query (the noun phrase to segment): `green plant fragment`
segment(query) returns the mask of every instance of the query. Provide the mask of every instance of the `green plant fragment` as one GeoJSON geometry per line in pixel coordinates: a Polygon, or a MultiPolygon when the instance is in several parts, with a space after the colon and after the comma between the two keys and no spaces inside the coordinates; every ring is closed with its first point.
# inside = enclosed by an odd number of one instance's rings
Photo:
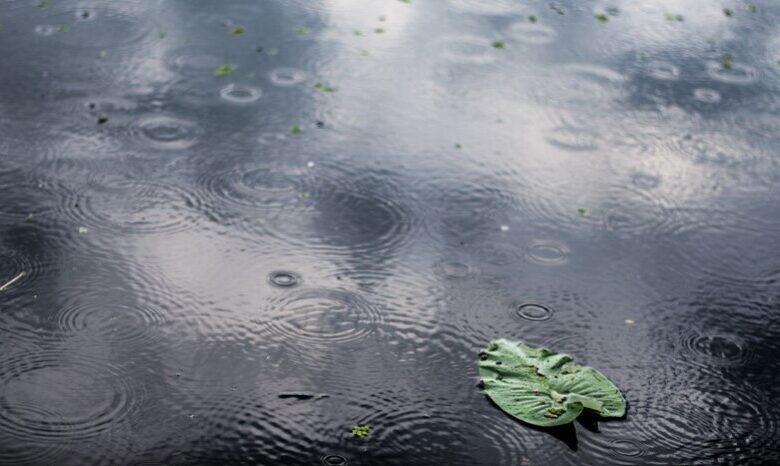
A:
{"type": "Polygon", "coordinates": [[[505,42],[500,40],[497,40],[492,43],[493,48],[500,49],[504,49],[506,46],[505,42]]]}
{"type": "Polygon", "coordinates": [[[370,432],[370,426],[366,425],[357,425],[352,428],[351,432],[354,438],[364,438],[368,436],[370,432]]]}
{"type": "Polygon", "coordinates": [[[732,69],[733,65],[733,56],[730,52],[725,52],[721,54],[720,58],[720,62],[721,68],[725,70],[728,70],[732,69]]]}
{"type": "Polygon", "coordinates": [[[607,14],[601,13],[597,13],[599,14],[594,14],[594,18],[600,22],[605,23],[609,21],[609,18],[607,14]]]}
{"type": "Polygon", "coordinates": [[[626,408],[625,401],[617,387],[598,371],[590,367],[576,364],[569,355],[555,352],[545,348],[532,348],[519,341],[515,342],[504,339],[491,341],[479,356],[479,376],[486,395],[504,412],[520,420],[534,425],[546,427],[562,425],[572,422],[586,409],[593,411],[604,417],[624,417],[626,408]]]}
{"type": "Polygon", "coordinates": [[[218,77],[226,76],[235,70],[235,65],[229,64],[222,64],[215,70],[214,75],[218,77]]]}

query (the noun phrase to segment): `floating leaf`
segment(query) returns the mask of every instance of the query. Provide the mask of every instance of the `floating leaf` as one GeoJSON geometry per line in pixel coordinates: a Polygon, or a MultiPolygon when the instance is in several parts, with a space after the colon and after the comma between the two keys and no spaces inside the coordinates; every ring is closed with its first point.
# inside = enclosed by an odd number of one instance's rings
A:
{"type": "Polygon", "coordinates": [[[479,375],[486,393],[496,405],[511,416],[533,425],[548,427],[570,423],[585,409],[589,409],[605,417],[623,417],[626,408],[624,399],[614,384],[592,367],[577,365],[569,355],[556,353],[546,348],[532,348],[521,342],[512,342],[505,339],[491,341],[480,354],[479,375]]]}
{"type": "Polygon", "coordinates": [[[104,115],[100,115],[99,117],[98,115],[97,123],[100,125],[106,124],[109,120],[109,118],[108,117],[104,115]]]}
{"type": "Polygon", "coordinates": [[[501,49],[505,48],[506,45],[504,41],[498,40],[497,40],[492,43],[492,46],[497,49],[501,49]]]}
{"type": "Polygon", "coordinates": [[[245,28],[241,26],[236,26],[230,31],[235,35],[239,35],[244,33],[245,32],[245,28]]]}
{"type": "Polygon", "coordinates": [[[528,20],[532,23],[536,23],[537,21],[537,17],[534,15],[530,15],[529,17],[528,15],[528,20]]]}
{"type": "Polygon", "coordinates": [[[578,208],[578,212],[580,216],[586,216],[588,212],[587,209],[583,208],[578,208]]]}
{"type": "Polygon", "coordinates": [[[302,133],[303,130],[297,125],[291,127],[290,132],[292,134],[298,134],[302,133]]]}
{"type": "Polygon", "coordinates": [[[594,18],[598,20],[600,22],[605,23],[609,21],[609,17],[605,14],[601,13],[597,14],[594,14],[594,18]]]}

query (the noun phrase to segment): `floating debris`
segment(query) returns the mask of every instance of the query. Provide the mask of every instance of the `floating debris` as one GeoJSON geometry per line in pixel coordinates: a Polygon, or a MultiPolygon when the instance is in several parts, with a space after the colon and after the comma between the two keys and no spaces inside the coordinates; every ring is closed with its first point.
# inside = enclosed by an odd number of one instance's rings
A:
{"type": "Polygon", "coordinates": [[[85,234],[89,232],[89,228],[88,228],[84,226],[80,226],[78,230],[78,233],[81,234],[85,234]]]}
{"type": "Polygon", "coordinates": [[[635,321],[630,319],[626,319],[625,322],[626,325],[634,325],[635,323],[635,321]]]}
{"type": "Polygon", "coordinates": [[[40,0],[36,5],[37,8],[44,9],[48,8],[50,4],[48,0],[40,0]]]}
{"type": "Polygon", "coordinates": [[[236,26],[231,30],[232,34],[236,35],[240,35],[244,33],[245,32],[245,28],[241,26],[236,26]]]}
{"type": "Polygon", "coordinates": [[[331,93],[335,92],[339,89],[338,88],[325,84],[321,82],[316,82],[313,86],[314,88],[319,90],[323,92],[331,93]]]}
{"type": "Polygon", "coordinates": [[[498,40],[497,40],[492,43],[492,46],[497,49],[504,49],[506,45],[504,41],[498,40]]]}
{"type": "Polygon", "coordinates": [[[374,33],[379,34],[381,34],[385,32],[385,29],[381,28],[375,28],[374,31],[374,33]]]}
{"type": "Polygon", "coordinates": [[[579,215],[583,217],[587,215],[588,211],[587,209],[583,208],[578,208],[578,211],[579,215]]]}
{"type": "Polygon", "coordinates": [[[322,399],[330,397],[326,394],[313,394],[305,393],[290,392],[286,393],[281,393],[277,396],[281,399],[294,399],[303,401],[307,400],[316,399],[322,399]]]}
{"type": "Polygon", "coordinates": [[[302,26],[298,26],[300,27],[295,28],[294,32],[299,35],[304,35],[308,33],[308,29],[302,26]]]}
{"type": "Polygon", "coordinates": [[[728,17],[732,17],[733,16],[733,12],[732,10],[728,8],[724,8],[723,10],[723,14],[728,17]]]}
{"type": "Polygon", "coordinates": [[[163,39],[168,35],[166,34],[168,33],[160,31],[158,35],[159,39],[163,39]]]}
{"type": "Polygon", "coordinates": [[[109,120],[109,118],[108,117],[104,115],[100,115],[97,120],[97,124],[100,125],[106,124],[109,120]]]}
{"type": "Polygon", "coordinates": [[[370,432],[370,426],[366,425],[357,425],[352,428],[351,434],[352,432],[353,437],[358,438],[364,438],[368,436],[370,432]]]}
{"type": "Polygon", "coordinates": [[[732,69],[733,65],[733,56],[730,52],[725,52],[721,54],[720,59],[720,64],[723,70],[728,70],[732,69]]]}
{"type": "Polygon", "coordinates": [[[0,286],[0,291],[4,291],[26,275],[26,272],[23,271],[6,283],[4,285],[0,286]]]}
{"type": "Polygon", "coordinates": [[[215,76],[220,77],[228,75],[236,69],[236,65],[226,64],[221,64],[217,69],[214,74],[215,76]]]}
{"type": "Polygon", "coordinates": [[[291,127],[290,132],[292,134],[297,134],[295,135],[302,133],[303,131],[301,127],[297,125],[291,127]]]}
{"type": "Polygon", "coordinates": [[[601,13],[597,13],[599,14],[594,14],[594,18],[598,20],[600,22],[605,23],[609,21],[609,18],[607,14],[601,13]]]}
{"type": "Polygon", "coordinates": [[[532,23],[536,23],[537,21],[537,17],[534,15],[530,15],[529,17],[528,15],[528,20],[532,23]]]}

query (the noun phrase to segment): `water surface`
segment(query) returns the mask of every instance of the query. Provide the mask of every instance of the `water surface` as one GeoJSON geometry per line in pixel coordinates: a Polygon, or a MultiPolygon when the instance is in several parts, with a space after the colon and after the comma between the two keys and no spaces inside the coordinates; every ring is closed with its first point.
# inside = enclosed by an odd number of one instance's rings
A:
{"type": "Polygon", "coordinates": [[[308,464],[358,465],[769,464],[780,462],[778,363],[780,329],[780,5],[773,1],[731,2],[653,0],[604,2],[483,0],[43,1],[1,0],[0,10],[0,287],[0,358],[0,463],[17,465],[308,464]],[[620,387],[629,402],[627,419],[607,422],[586,419],[567,428],[547,432],[515,421],[494,408],[477,386],[477,352],[497,336],[550,346],[600,370],[620,387]],[[365,440],[349,434],[357,423],[372,427],[365,440]]]}

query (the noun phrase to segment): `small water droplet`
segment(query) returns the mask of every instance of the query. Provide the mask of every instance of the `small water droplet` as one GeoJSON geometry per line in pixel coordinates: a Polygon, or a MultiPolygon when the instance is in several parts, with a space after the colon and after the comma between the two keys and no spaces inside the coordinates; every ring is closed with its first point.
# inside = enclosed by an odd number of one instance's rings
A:
{"type": "Polygon", "coordinates": [[[542,321],[550,319],[553,314],[553,310],[547,306],[531,303],[527,303],[521,305],[516,308],[516,313],[520,318],[531,321],[542,321]]]}
{"type": "Polygon", "coordinates": [[[269,274],[269,279],[270,283],[276,286],[281,287],[293,287],[299,284],[300,280],[298,276],[292,272],[282,271],[276,271],[269,274]]]}

